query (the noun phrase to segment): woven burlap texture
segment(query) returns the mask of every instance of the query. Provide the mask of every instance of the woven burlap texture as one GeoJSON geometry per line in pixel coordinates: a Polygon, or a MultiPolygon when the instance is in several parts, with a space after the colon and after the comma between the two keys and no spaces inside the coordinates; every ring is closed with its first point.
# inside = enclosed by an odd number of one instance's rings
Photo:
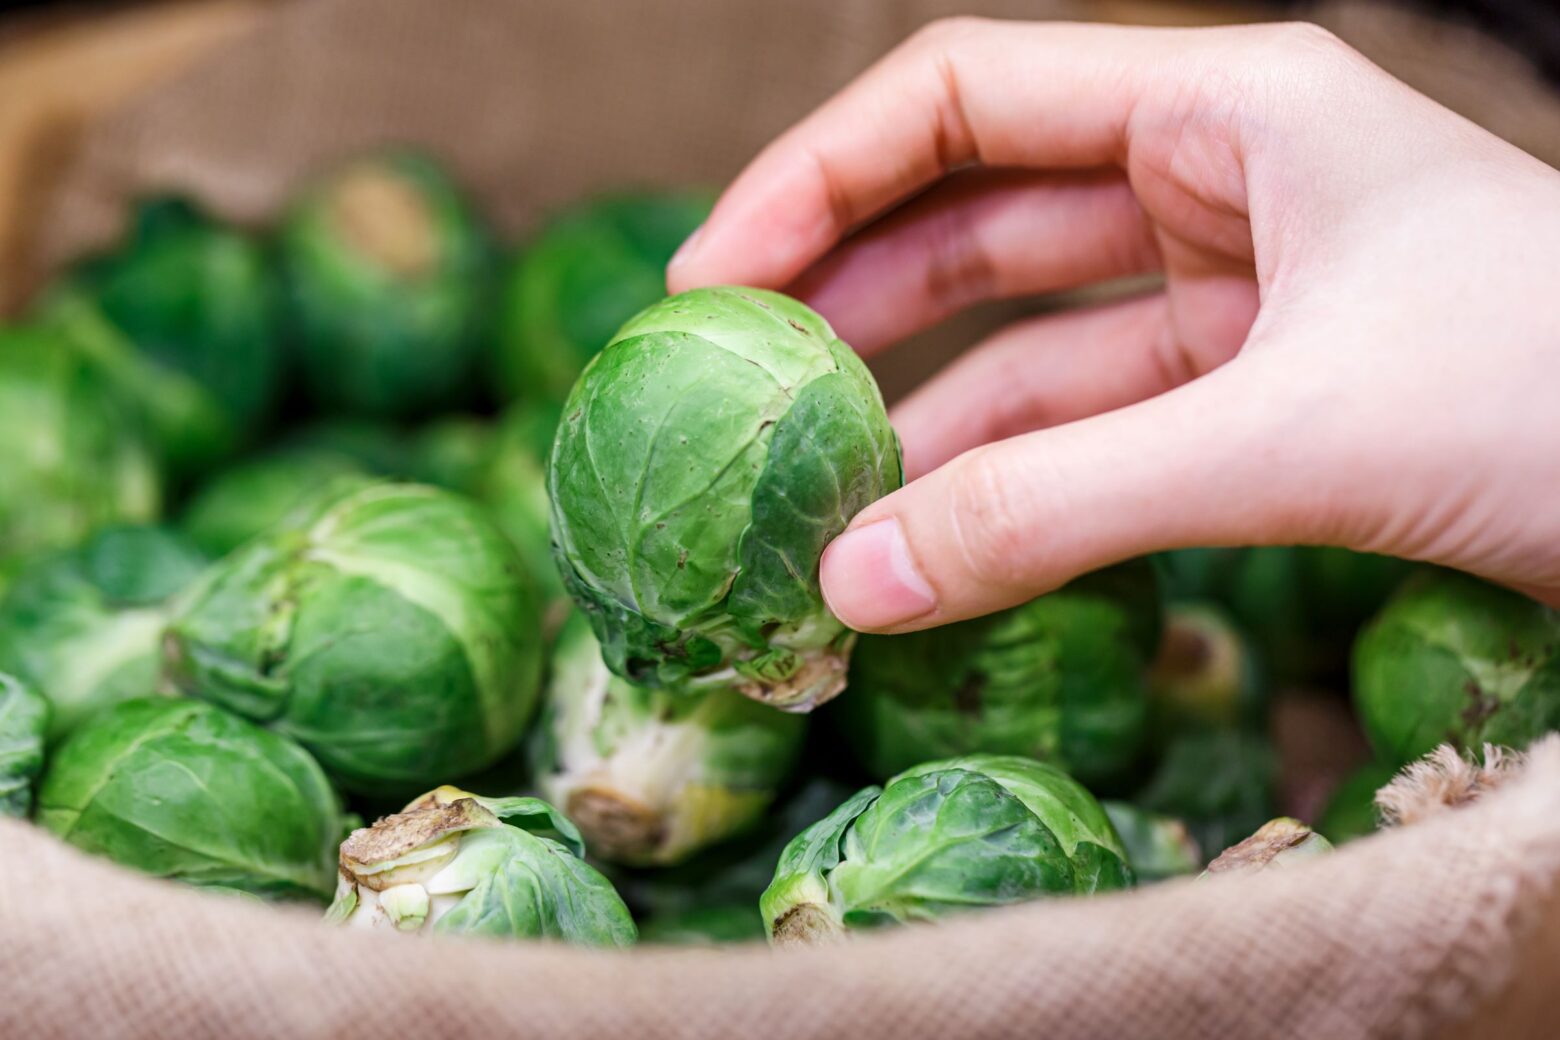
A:
{"type": "MultiPolygon", "coordinates": [[[[1473,1035],[1520,1035],[1499,1017],[1513,982],[1542,983],[1545,965],[1521,958],[1560,876],[1560,745],[1537,754],[1529,780],[1476,807],[1356,845],[1310,868],[1245,881],[1177,884],[1108,899],[1039,905],[865,938],[842,949],[775,955],[761,949],[608,954],[537,945],[387,940],[326,930],[310,915],[201,896],[85,859],[22,824],[0,824],[0,1037],[544,1036],[549,1037],[851,1037],[863,1040],[962,1037],[1419,1037],[1459,1022],[1473,1035]]],[[[445,155],[507,233],[524,231],[547,206],[626,179],[647,183],[720,182],[779,131],[922,22],[961,8],[1010,17],[1079,17],[1083,3],[812,0],[718,2],[317,0],[292,5],[232,51],[95,128],[56,192],[41,242],[51,264],[108,240],[129,197],[158,186],[186,188],[235,220],[268,219],[299,175],[334,156],[379,143],[412,141],[445,155]]],[[[1413,50],[1407,30],[1387,34],[1401,73],[1434,67],[1435,49],[1413,50]]]]}
{"type": "Polygon", "coordinates": [[[1116,897],[1040,904],[865,937],[839,948],[777,953],[758,947],[713,951],[591,952],[548,945],[402,939],[328,929],[307,915],[197,894],[87,859],[22,823],[0,825],[0,1036],[44,1040],[55,1037],[497,1037],[876,1038],[940,1040],[950,1037],[1353,1037],[1430,1035],[1506,985],[1521,940],[1548,900],[1560,863],[1560,740],[1541,747],[1525,779],[1475,806],[1363,841],[1306,868],[1222,881],[1185,881],[1116,897]]]}

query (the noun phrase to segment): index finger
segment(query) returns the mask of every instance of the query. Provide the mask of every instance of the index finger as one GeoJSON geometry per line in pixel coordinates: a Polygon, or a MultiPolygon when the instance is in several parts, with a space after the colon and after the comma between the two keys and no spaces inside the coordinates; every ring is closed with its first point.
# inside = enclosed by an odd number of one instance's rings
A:
{"type": "Polygon", "coordinates": [[[1171,54],[1182,55],[1189,42],[1222,30],[1173,30],[955,19],[924,28],[758,155],[725,192],[703,229],[687,244],[667,272],[672,292],[721,282],[783,288],[857,226],[923,188],[953,168],[968,164],[1069,168],[1121,163],[1125,158],[1127,125],[1144,87],[1171,54]]]}

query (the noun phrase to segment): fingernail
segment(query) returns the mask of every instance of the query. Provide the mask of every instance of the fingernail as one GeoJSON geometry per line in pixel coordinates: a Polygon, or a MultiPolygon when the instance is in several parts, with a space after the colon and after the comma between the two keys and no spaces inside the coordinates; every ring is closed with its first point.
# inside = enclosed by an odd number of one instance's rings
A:
{"type": "Polygon", "coordinates": [[[844,533],[828,546],[821,562],[821,582],[829,609],[850,628],[872,630],[891,628],[929,613],[936,605],[935,593],[914,562],[900,522],[892,517],[844,533]]]}
{"type": "Polygon", "coordinates": [[[704,225],[700,224],[685,240],[678,249],[668,264],[669,269],[677,267],[688,260],[696,250],[704,225]]]}

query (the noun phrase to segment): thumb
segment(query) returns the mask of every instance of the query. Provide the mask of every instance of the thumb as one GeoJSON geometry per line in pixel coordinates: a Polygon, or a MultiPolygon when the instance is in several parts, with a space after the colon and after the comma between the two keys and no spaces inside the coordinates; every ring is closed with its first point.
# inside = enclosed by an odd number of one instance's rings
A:
{"type": "Polygon", "coordinates": [[[822,590],[832,611],[852,629],[883,632],[911,631],[971,617],[1027,601],[1087,571],[1151,551],[1191,545],[1258,544],[1296,540],[1297,533],[1326,523],[1297,513],[1284,490],[1302,488],[1315,509],[1331,497],[1317,492],[1316,477],[1330,468],[1317,461],[1302,406],[1282,389],[1292,381],[1254,379],[1241,358],[1201,378],[1149,401],[1066,425],[997,442],[966,453],[865,509],[827,549],[821,561],[822,590]]]}

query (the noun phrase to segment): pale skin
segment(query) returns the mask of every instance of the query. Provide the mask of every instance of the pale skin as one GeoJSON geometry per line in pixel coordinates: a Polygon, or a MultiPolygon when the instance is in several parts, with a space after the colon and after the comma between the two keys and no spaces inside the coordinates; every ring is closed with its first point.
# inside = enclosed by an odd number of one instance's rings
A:
{"type": "Polygon", "coordinates": [[[1560,174],[1413,91],[1322,30],[1303,25],[1171,30],[956,20],[927,27],[763,151],[734,182],[667,272],[672,291],[726,282],[784,289],[811,303],[865,356],[980,299],[1028,294],[1162,271],[1163,291],[1018,324],[977,345],[893,410],[910,483],[863,511],[823,556],[822,584],[832,609],[861,631],[908,632],[1022,603],[1081,573],[1154,550],[1196,545],[1331,544],[1425,560],[1470,571],[1560,606],[1560,174]]]}

